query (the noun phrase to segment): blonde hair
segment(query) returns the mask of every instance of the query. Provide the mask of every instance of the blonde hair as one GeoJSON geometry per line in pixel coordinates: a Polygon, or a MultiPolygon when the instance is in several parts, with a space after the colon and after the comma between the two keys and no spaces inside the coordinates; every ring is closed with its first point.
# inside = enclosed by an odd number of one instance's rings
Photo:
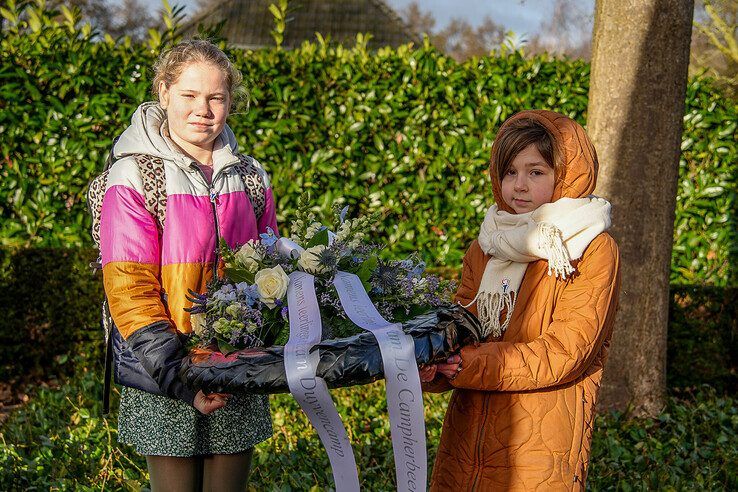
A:
{"type": "Polygon", "coordinates": [[[235,68],[225,53],[213,43],[203,39],[191,39],[180,43],[172,48],[161,53],[154,65],[154,76],[152,86],[152,92],[159,100],[159,88],[162,81],[168,87],[176,83],[186,66],[192,63],[207,63],[216,66],[224,74],[230,95],[232,109],[246,96],[246,92],[242,85],[243,76],[239,70],[235,68]]]}

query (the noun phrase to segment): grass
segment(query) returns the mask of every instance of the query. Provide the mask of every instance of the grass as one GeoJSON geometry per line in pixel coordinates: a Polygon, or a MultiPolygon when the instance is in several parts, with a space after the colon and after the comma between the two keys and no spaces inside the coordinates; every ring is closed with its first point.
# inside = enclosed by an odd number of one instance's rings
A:
{"type": "MultiPolygon", "coordinates": [[[[610,413],[597,418],[588,484],[590,490],[727,490],[738,489],[738,400],[731,396],[720,395],[708,387],[673,393],[663,413],[656,419],[633,419],[626,413],[610,413]]],[[[57,388],[39,388],[29,403],[14,412],[0,430],[0,490],[139,490],[148,486],[145,460],[130,448],[117,444],[117,415],[101,416],[100,396],[102,389],[100,371],[77,361],[80,368],[72,379],[57,388]]],[[[331,482],[328,459],[306,418],[290,395],[275,395],[271,399],[275,432],[274,438],[257,446],[250,490],[325,490],[331,482]]],[[[392,450],[382,381],[367,386],[334,390],[332,394],[347,427],[354,449],[364,490],[392,490],[394,486],[392,450]]],[[[430,463],[434,458],[449,394],[426,396],[426,421],[430,463]]],[[[114,395],[113,408],[117,408],[117,390],[114,395]]]]}

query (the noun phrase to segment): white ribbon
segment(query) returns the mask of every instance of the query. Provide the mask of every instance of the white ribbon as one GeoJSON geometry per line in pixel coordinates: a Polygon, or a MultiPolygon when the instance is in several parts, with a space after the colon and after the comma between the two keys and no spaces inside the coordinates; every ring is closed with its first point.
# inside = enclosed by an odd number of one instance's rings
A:
{"type": "MultiPolygon", "coordinates": [[[[398,491],[425,490],[427,485],[427,458],[422,393],[412,337],[403,333],[401,323],[389,323],[380,314],[369,298],[360,280],[356,275],[345,272],[338,272],[333,282],[344,310],[351,321],[374,335],[377,340],[383,363],[398,491]]],[[[284,351],[285,368],[289,389],[315,428],[328,454],[337,491],[359,491],[358,473],[352,449],[343,425],[323,379],[315,376],[320,358],[318,352],[311,353],[310,348],[320,342],[322,329],[313,276],[299,271],[291,273],[287,292],[290,326],[290,336],[284,351]]],[[[291,258],[298,258],[304,249],[287,238],[280,238],[276,244],[277,251],[291,258]]]]}
{"type": "Polygon", "coordinates": [[[285,237],[283,237],[278,239],[275,246],[277,252],[291,259],[297,259],[301,254],[305,250],[295,242],[285,237]]]}
{"type": "Polygon", "coordinates": [[[316,429],[328,455],[331,464],[336,491],[359,491],[358,473],[351,445],[341,419],[331,398],[324,380],[316,376],[316,370],[320,358],[317,351],[311,353],[310,349],[321,340],[322,327],[319,308],[316,297],[313,276],[299,271],[289,274],[290,280],[287,293],[290,330],[290,336],[284,350],[285,371],[290,391],[316,429]]]}
{"type": "Polygon", "coordinates": [[[338,272],[333,281],[346,314],[356,325],[373,333],[377,340],[382,358],[386,383],[386,390],[396,471],[397,489],[404,492],[409,491],[426,490],[427,474],[427,462],[423,400],[413,341],[412,337],[403,333],[401,323],[389,323],[380,314],[369,298],[360,280],[356,275],[345,272],[338,272]]]}

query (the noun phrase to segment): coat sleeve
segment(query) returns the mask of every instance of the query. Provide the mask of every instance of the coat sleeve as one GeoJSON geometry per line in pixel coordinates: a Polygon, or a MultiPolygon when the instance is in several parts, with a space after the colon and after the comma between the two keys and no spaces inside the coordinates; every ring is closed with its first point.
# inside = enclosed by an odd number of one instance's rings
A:
{"type": "Polygon", "coordinates": [[[614,240],[609,235],[601,235],[592,242],[578,265],[578,274],[569,280],[553,313],[551,322],[541,335],[528,343],[490,342],[462,348],[462,371],[450,382],[454,387],[490,391],[519,391],[534,390],[563,384],[577,379],[589,367],[609,336],[616,308],[619,288],[619,254],[614,240]]]}
{"type": "MultiPolygon", "coordinates": [[[[478,265],[482,265],[486,264],[484,254],[476,241],[474,241],[465,254],[463,259],[461,281],[454,298],[454,302],[458,303],[464,306],[470,303],[477,293],[481,279],[475,273],[478,269],[478,265]]],[[[423,391],[434,393],[439,393],[447,391],[453,388],[448,379],[439,374],[432,381],[422,384],[423,391]]],[[[476,316],[478,315],[475,303],[465,308],[476,316]]]]}
{"type": "Polygon", "coordinates": [[[158,384],[164,393],[191,403],[195,394],[180,382],[176,374],[185,351],[178,334],[170,318],[161,296],[160,269],[160,245],[157,224],[144,205],[143,186],[137,164],[124,160],[114,165],[108,177],[108,185],[103,202],[100,223],[101,252],[103,267],[103,282],[112,318],[118,329],[146,370],[158,384]]]}

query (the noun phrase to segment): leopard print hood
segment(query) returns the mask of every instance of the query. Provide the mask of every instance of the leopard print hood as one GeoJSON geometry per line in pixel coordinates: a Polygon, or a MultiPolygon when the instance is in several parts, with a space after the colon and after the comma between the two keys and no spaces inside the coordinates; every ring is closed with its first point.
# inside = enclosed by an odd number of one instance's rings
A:
{"type": "MultiPolygon", "coordinates": [[[[131,119],[131,124],[122,134],[113,149],[114,158],[118,160],[124,157],[136,154],[145,154],[171,161],[184,169],[188,169],[192,162],[168,136],[166,112],[157,102],[147,102],[140,105],[134,113],[131,119]]],[[[214,143],[213,162],[216,170],[221,167],[238,161],[238,145],[234,133],[227,124],[214,143]]]]}

